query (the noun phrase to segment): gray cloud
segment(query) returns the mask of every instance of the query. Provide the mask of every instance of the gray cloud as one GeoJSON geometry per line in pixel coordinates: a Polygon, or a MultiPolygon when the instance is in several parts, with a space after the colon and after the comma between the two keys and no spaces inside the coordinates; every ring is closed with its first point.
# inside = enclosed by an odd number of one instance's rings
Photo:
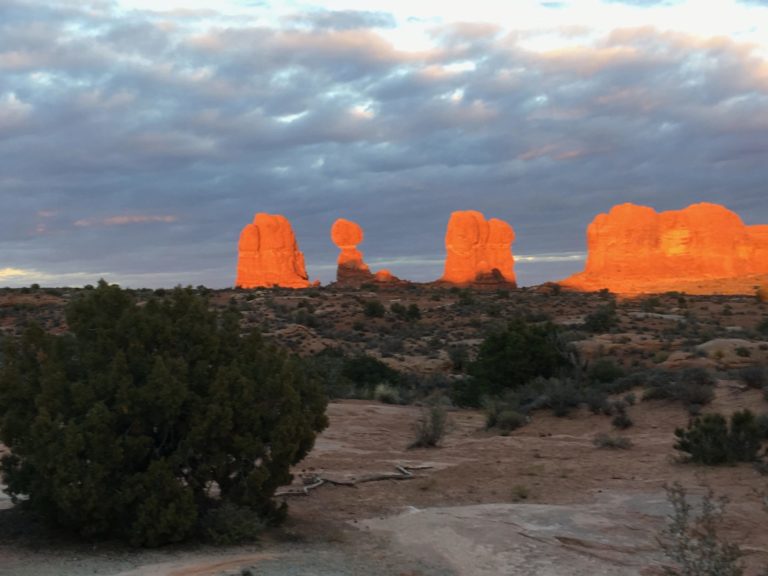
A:
{"type": "Polygon", "coordinates": [[[315,29],[349,30],[368,28],[393,28],[397,25],[395,18],[390,14],[381,12],[363,11],[354,11],[348,10],[342,11],[318,10],[307,13],[296,14],[284,19],[289,24],[302,26],[315,29]]]}
{"type": "MultiPolygon", "coordinates": [[[[386,25],[386,16],[368,13],[311,13],[280,29],[221,20],[202,26],[202,14],[113,13],[108,3],[93,2],[86,6],[6,0],[0,12],[0,268],[37,269],[50,275],[112,272],[116,280],[154,285],[185,283],[225,286],[233,283],[238,231],[259,211],[285,214],[292,222],[312,275],[330,281],[337,251],[327,237],[335,217],[356,219],[367,231],[362,249],[370,261],[392,262],[393,273],[420,281],[439,277],[445,224],[452,209],[477,209],[510,222],[517,231],[516,253],[533,255],[584,251],[584,229],[593,216],[618,202],[633,201],[668,210],[703,200],[725,203],[751,223],[768,222],[764,184],[768,179],[763,153],[768,147],[768,86],[765,61],[752,48],[724,38],[702,39],[646,28],[616,31],[589,47],[549,53],[526,52],[518,36],[489,25],[456,25],[435,28],[436,49],[420,53],[399,52],[370,27],[386,25]]],[[[562,277],[582,266],[579,260],[522,260],[517,267],[523,283],[562,277]]]]}

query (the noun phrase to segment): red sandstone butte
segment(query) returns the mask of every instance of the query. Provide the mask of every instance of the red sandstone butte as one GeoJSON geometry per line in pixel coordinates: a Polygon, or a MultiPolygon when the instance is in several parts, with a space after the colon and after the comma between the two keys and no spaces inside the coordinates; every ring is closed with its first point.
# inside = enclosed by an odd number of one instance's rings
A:
{"type": "Polygon", "coordinates": [[[440,281],[462,285],[484,283],[501,283],[515,285],[514,262],[511,247],[515,237],[512,227],[504,221],[496,219],[485,220],[484,216],[478,211],[455,211],[450,217],[445,238],[447,254],[444,273],[440,281]]]}
{"type": "Polygon", "coordinates": [[[684,209],[658,213],[652,208],[627,203],[613,207],[608,214],[599,214],[587,228],[588,255],[585,270],[560,282],[563,286],[581,290],[595,290],[605,288],[618,293],[632,293],[674,290],[696,281],[745,277],[768,273],[768,225],[746,226],[737,214],[720,205],[709,203],[694,204],[684,209]]]}
{"type": "Polygon", "coordinates": [[[277,286],[291,288],[307,288],[309,284],[303,254],[299,250],[290,222],[283,215],[272,215],[264,213],[257,213],[252,223],[245,226],[240,236],[237,275],[235,286],[243,288],[266,287],[277,286]]]}
{"type": "Polygon", "coordinates": [[[331,238],[335,245],[341,250],[337,260],[337,283],[343,285],[358,285],[373,281],[374,277],[363,260],[363,254],[357,249],[357,245],[362,243],[364,236],[363,229],[356,223],[342,218],[335,221],[331,230],[331,238]]]}

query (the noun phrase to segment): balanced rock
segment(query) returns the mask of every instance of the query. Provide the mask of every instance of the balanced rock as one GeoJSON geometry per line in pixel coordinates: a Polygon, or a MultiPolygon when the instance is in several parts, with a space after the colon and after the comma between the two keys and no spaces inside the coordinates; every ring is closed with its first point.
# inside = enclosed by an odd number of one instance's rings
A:
{"type": "Polygon", "coordinates": [[[694,204],[684,209],[659,213],[648,207],[626,203],[615,207],[607,214],[599,214],[589,226],[587,232],[588,255],[585,270],[561,282],[566,287],[584,290],[608,289],[620,293],[663,291],[672,290],[689,282],[715,279],[743,277],[768,273],[768,226],[746,226],[738,215],[722,206],[709,203],[694,204]]]}
{"type": "Polygon", "coordinates": [[[277,286],[291,288],[305,288],[310,285],[305,267],[303,254],[299,250],[290,222],[283,216],[257,213],[252,224],[245,225],[240,236],[236,287],[248,288],[277,286]]]}
{"type": "Polygon", "coordinates": [[[335,221],[331,230],[331,238],[334,243],[341,250],[337,260],[337,283],[341,285],[354,286],[373,281],[374,276],[364,262],[362,253],[357,248],[358,244],[362,243],[364,236],[363,229],[356,223],[342,218],[335,221]]]}
{"type": "Polygon", "coordinates": [[[512,227],[504,221],[497,219],[486,220],[479,211],[455,211],[450,217],[445,238],[447,254],[444,273],[440,281],[462,285],[484,283],[499,283],[515,285],[514,262],[511,247],[515,237],[512,227]]]}

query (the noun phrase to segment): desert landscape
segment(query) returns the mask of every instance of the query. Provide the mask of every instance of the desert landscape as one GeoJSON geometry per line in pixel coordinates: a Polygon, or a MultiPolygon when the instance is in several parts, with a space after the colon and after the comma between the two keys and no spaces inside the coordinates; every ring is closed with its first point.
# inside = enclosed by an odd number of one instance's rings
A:
{"type": "Polygon", "coordinates": [[[443,3],[380,0],[0,0],[0,576],[768,576],[768,47],[768,0],[482,0],[443,3]]]}
{"type": "MultiPolygon", "coordinates": [[[[766,518],[763,469],[747,463],[716,467],[687,463],[675,446],[674,430],[691,421],[690,406],[674,399],[645,399],[655,377],[699,367],[715,377],[714,398],[700,410],[728,414],[746,407],[757,414],[768,413],[763,390],[743,378],[750,368],[764,368],[768,357],[768,305],[749,295],[695,295],[672,293],[628,298],[603,292],[581,293],[555,290],[552,286],[513,290],[475,290],[433,286],[383,287],[372,285],[357,289],[326,288],[211,291],[212,306],[237,309],[244,327],[257,328],[306,359],[373,357],[403,377],[397,382],[336,385],[330,388],[329,428],[320,435],[311,454],[294,469],[294,485],[283,489],[291,510],[285,526],[265,533],[254,546],[204,550],[183,548],[139,553],[101,542],[85,547],[49,533],[41,548],[39,526],[20,525],[12,509],[2,510],[2,569],[9,574],[247,574],[426,574],[660,574],[668,563],[657,542],[671,512],[664,487],[680,481],[692,498],[701,498],[707,488],[730,499],[720,529],[723,538],[740,544],[749,574],[757,574],[768,560],[768,536],[759,528],[766,518]],[[546,407],[529,412],[530,422],[509,432],[487,427],[487,413],[481,410],[448,408],[446,433],[437,448],[408,448],[417,434],[414,428],[433,398],[447,396],[485,337],[511,318],[523,315],[533,322],[554,321],[577,351],[586,374],[609,363],[625,381],[607,400],[633,397],[626,411],[633,425],[620,431],[609,416],[581,401],[560,418],[546,407]],[[629,440],[631,447],[618,450],[595,445],[600,434],[629,440]],[[610,328],[590,327],[608,303],[616,307],[610,328]],[[378,474],[385,478],[352,486],[343,484],[378,474]],[[418,320],[403,316],[412,305],[420,311],[418,320]],[[320,478],[329,482],[300,494],[320,478]],[[372,302],[380,303],[384,313],[372,312],[372,302]]],[[[64,331],[63,306],[78,290],[6,289],[0,295],[3,331],[9,335],[33,318],[52,332],[64,331]]]]}

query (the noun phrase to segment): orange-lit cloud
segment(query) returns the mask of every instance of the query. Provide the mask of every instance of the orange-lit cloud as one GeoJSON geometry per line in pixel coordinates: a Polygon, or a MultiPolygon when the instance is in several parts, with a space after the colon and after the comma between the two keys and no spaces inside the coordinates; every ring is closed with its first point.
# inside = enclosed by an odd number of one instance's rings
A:
{"type": "Polygon", "coordinates": [[[120,215],[99,219],[81,219],[74,222],[74,225],[78,227],[103,226],[116,226],[157,222],[168,223],[176,222],[178,218],[172,215],[120,215]]]}
{"type": "Polygon", "coordinates": [[[7,267],[0,269],[0,281],[3,281],[13,279],[21,279],[35,276],[37,272],[33,270],[29,270],[7,267]]]}

